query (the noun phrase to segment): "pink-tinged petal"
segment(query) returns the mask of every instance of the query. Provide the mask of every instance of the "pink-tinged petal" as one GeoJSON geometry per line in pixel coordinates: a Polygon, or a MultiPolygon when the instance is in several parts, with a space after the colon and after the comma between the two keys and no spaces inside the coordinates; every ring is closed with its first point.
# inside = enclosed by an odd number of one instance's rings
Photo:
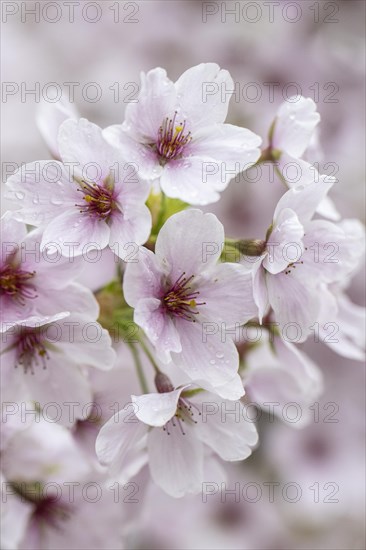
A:
{"type": "MultiPolygon", "coordinates": [[[[366,313],[365,308],[351,302],[347,295],[341,292],[337,296],[337,313],[324,313],[321,322],[319,323],[320,339],[334,352],[344,357],[354,360],[361,361],[365,361],[366,333],[366,313]]],[[[324,309],[330,309],[325,307],[324,309]]]]}
{"type": "Polygon", "coordinates": [[[110,230],[109,245],[115,254],[127,262],[131,262],[136,261],[138,252],[138,247],[147,241],[151,231],[152,222],[151,214],[148,208],[144,205],[140,205],[135,211],[133,217],[126,218],[124,214],[120,212],[116,212],[113,216],[110,222],[110,230]]]}
{"type": "Polygon", "coordinates": [[[257,315],[257,309],[253,297],[251,275],[247,273],[245,268],[239,264],[229,263],[222,263],[216,265],[210,270],[202,275],[199,280],[200,295],[197,299],[198,302],[204,302],[204,306],[197,306],[202,318],[220,323],[224,323],[226,327],[242,325],[257,315]]]}
{"type": "MultiPolygon", "coordinates": [[[[137,166],[139,175],[140,176],[147,179],[153,179],[157,178],[161,175],[163,168],[159,163],[159,159],[156,153],[151,147],[132,138],[128,132],[124,130],[122,125],[113,125],[103,129],[103,135],[109,143],[122,152],[124,158],[128,159],[129,163],[137,166]]],[[[158,124],[160,125],[162,121],[158,124]]]]}
{"type": "Polygon", "coordinates": [[[176,427],[169,424],[169,434],[161,428],[155,428],[151,430],[148,436],[148,447],[150,472],[153,480],[160,487],[169,495],[175,498],[183,497],[186,493],[199,493],[202,487],[203,475],[203,447],[201,442],[195,437],[194,429],[184,423],[184,436],[176,422],[176,427]]]}
{"type": "Polygon", "coordinates": [[[30,400],[39,403],[43,407],[50,403],[58,404],[56,410],[50,407],[49,412],[51,422],[57,417],[57,422],[65,426],[71,426],[78,420],[85,420],[85,406],[91,403],[93,399],[90,384],[84,373],[75,365],[68,362],[62,354],[52,354],[52,358],[48,362],[44,372],[42,367],[34,369],[34,375],[26,375],[22,372],[18,373],[23,376],[27,376],[26,380],[29,393],[28,395],[30,400]],[[71,410],[66,403],[75,403],[71,410]]]}
{"type": "Polygon", "coordinates": [[[13,216],[11,211],[7,211],[1,218],[0,224],[1,238],[1,267],[5,263],[9,255],[13,255],[15,251],[17,251],[19,246],[26,237],[27,233],[26,227],[24,223],[16,221],[13,216]]]}
{"type": "Polygon", "coordinates": [[[159,128],[166,117],[173,115],[177,107],[177,93],[173,83],[167,76],[166,71],[161,68],[156,68],[146,73],[141,73],[141,86],[137,102],[132,102],[127,105],[125,113],[125,120],[123,127],[131,136],[139,141],[143,141],[147,143],[155,142],[159,128]]]}
{"type": "Polygon", "coordinates": [[[235,374],[235,376],[228,382],[222,385],[218,386],[214,386],[205,380],[200,380],[200,387],[224,399],[232,401],[236,401],[243,397],[245,393],[242,380],[239,374],[235,374]]]}
{"type": "Polygon", "coordinates": [[[301,273],[292,272],[287,275],[283,272],[276,275],[267,275],[266,279],[269,301],[275,313],[276,319],[280,326],[280,330],[289,330],[289,334],[299,342],[305,341],[311,331],[311,328],[316,321],[319,313],[320,306],[317,297],[320,288],[315,286],[315,282],[301,277],[301,273]]]}
{"type": "Polygon", "coordinates": [[[55,323],[64,319],[68,318],[71,314],[67,311],[63,311],[56,314],[50,315],[33,315],[30,317],[24,318],[20,321],[12,323],[6,323],[6,329],[4,330],[9,330],[16,326],[18,327],[22,326],[23,327],[27,327],[32,328],[36,327],[38,328],[48,324],[55,323]]]}
{"type": "Polygon", "coordinates": [[[162,362],[166,363],[170,361],[170,352],[180,353],[181,349],[180,335],[169,315],[162,309],[160,300],[153,298],[144,298],[137,303],[134,314],[134,322],[141,327],[155,348],[158,357],[162,362]]]}
{"type": "Polygon", "coordinates": [[[88,179],[100,183],[112,173],[117,174],[120,170],[119,164],[124,167],[125,161],[122,157],[119,151],[103,138],[103,133],[101,128],[86,119],[82,118],[78,120],[68,119],[61,126],[59,132],[59,148],[62,160],[66,162],[71,162],[78,163],[73,170],[73,174],[85,178],[88,174],[88,179]]]}
{"type": "Polygon", "coordinates": [[[130,306],[135,307],[140,299],[160,296],[162,289],[162,277],[164,273],[164,267],[157,256],[152,252],[144,247],[140,247],[135,256],[127,264],[123,279],[123,290],[125,299],[130,306]]]}
{"type": "Polygon", "coordinates": [[[6,197],[15,202],[18,209],[12,214],[15,218],[28,224],[38,226],[43,225],[52,220],[58,215],[75,205],[80,199],[76,184],[72,179],[72,175],[71,171],[61,163],[57,161],[46,160],[48,161],[36,161],[23,166],[14,174],[8,179],[6,184],[9,190],[6,193],[6,197]]]}
{"type": "Polygon", "coordinates": [[[53,104],[46,101],[42,102],[36,112],[36,123],[41,134],[48,148],[55,159],[60,159],[60,155],[58,145],[58,135],[59,129],[62,123],[69,118],[78,119],[78,113],[75,105],[64,99],[62,99],[53,104]]]}
{"type": "Polygon", "coordinates": [[[96,453],[100,462],[104,465],[108,465],[111,476],[116,478],[123,471],[124,465],[129,452],[134,450],[145,435],[148,429],[146,425],[140,422],[134,414],[134,406],[130,403],[112,417],[101,429],[96,440],[96,453]]]}
{"type": "Polygon", "coordinates": [[[178,366],[194,381],[199,385],[200,381],[206,381],[214,388],[230,383],[236,375],[239,365],[239,358],[237,350],[232,338],[236,336],[231,333],[221,332],[221,324],[210,323],[206,326],[188,321],[181,320],[176,325],[180,338],[182,349],[181,353],[174,353],[172,356],[173,362],[178,366]]]}
{"type": "MultiPolygon", "coordinates": [[[[287,416],[283,415],[284,405],[295,401],[302,409],[301,417],[295,422],[291,422],[292,418],[289,413],[289,423],[294,427],[299,428],[309,423],[311,417],[309,408],[320,395],[323,388],[322,374],[319,368],[303,353],[294,345],[279,338],[275,338],[274,346],[269,346],[267,342],[253,350],[248,356],[247,363],[246,378],[244,382],[252,400],[265,408],[267,403],[278,403],[278,407],[272,409],[281,419],[287,421],[287,416]]],[[[294,418],[298,415],[295,411],[294,418]]]]}
{"type": "Polygon", "coordinates": [[[55,346],[60,348],[67,356],[67,360],[81,366],[90,366],[104,370],[111,370],[116,360],[116,354],[112,346],[111,338],[108,331],[102,328],[100,324],[85,317],[73,316],[66,321],[68,322],[58,323],[56,331],[51,329],[46,333],[56,340],[55,346]]]}
{"type": "Polygon", "coordinates": [[[176,198],[193,205],[207,205],[218,201],[220,197],[219,192],[223,191],[227,185],[226,176],[223,177],[220,168],[215,160],[210,157],[200,157],[191,156],[178,160],[171,160],[165,166],[160,179],[161,190],[169,197],[176,198]]]}
{"type": "Polygon", "coordinates": [[[348,240],[344,232],[340,226],[326,220],[311,220],[305,227],[304,245],[305,251],[301,259],[303,263],[299,267],[302,276],[306,278],[311,277],[317,277],[326,281],[331,282],[339,280],[345,277],[348,272],[349,246],[348,240]]]}
{"type": "Polygon", "coordinates": [[[316,126],[320,120],[320,116],[316,109],[316,104],[312,99],[299,96],[290,98],[281,105],[277,113],[272,142],[274,148],[284,151],[296,158],[301,157],[309,144],[316,126]]]}
{"type": "Polygon", "coordinates": [[[224,241],[224,227],[214,214],[204,214],[201,210],[192,209],[175,214],[166,221],[157,238],[155,250],[156,255],[169,264],[172,284],[185,272],[187,277],[198,274],[216,264],[221,254],[224,241]]]}
{"type": "Polygon", "coordinates": [[[35,309],[42,315],[51,315],[58,311],[64,310],[73,313],[78,313],[92,321],[97,319],[99,312],[99,305],[91,290],[77,283],[72,283],[57,290],[50,288],[39,288],[37,302],[35,309]]]}
{"type": "Polygon", "coordinates": [[[361,266],[364,258],[365,250],[365,226],[359,219],[344,219],[338,224],[342,229],[345,236],[345,240],[340,251],[340,262],[344,273],[351,274],[361,266]]]}
{"type": "Polygon", "coordinates": [[[294,211],[285,207],[278,214],[267,243],[267,253],[263,260],[263,267],[272,274],[276,274],[282,271],[291,263],[300,260],[304,248],[302,242],[304,234],[304,228],[294,211]]]}
{"type": "Polygon", "coordinates": [[[329,176],[322,175],[308,183],[308,178],[306,178],[306,182],[290,189],[283,195],[277,204],[273,219],[275,223],[281,211],[286,208],[293,210],[301,223],[305,223],[311,219],[322,200],[326,197],[327,193],[334,183],[335,179],[329,176]]]}
{"type": "Polygon", "coordinates": [[[257,262],[253,264],[252,276],[253,284],[253,297],[256,304],[258,308],[258,315],[260,323],[262,323],[262,320],[267,311],[269,304],[267,287],[266,282],[266,273],[262,265],[262,261],[265,256],[263,255],[257,262]]]}
{"type": "Polygon", "coordinates": [[[336,207],[333,201],[330,197],[325,197],[320,203],[318,206],[316,211],[319,215],[334,221],[336,221],[340,220],[341,216],[336,207]]]}
{"type": "MultiPolygon", "coordinates": [[[[262,142],[261,138],[246,128],[242,128],[228,124],[218,124],[205,127],[195,133],[192,141],[188,147],[189,152],[194,156],[212,158],[217,163],[217,167],[224,181],[227,183],[238,173],[252,166],[258,159],[260,155],[260,146],[262,142]]],[[[210,178],[208,170],[208,183],[210,178]]]]}
{"type": "Polygon", "coordinates": [[[258,441],[258,435],[254,423],[246,419],[244,407],[240,401],[234,402],[223,400],[212,394],[199,394],[191,400],[196,404],[199,400],[199,406],[202,411],[202,416],[198,417],[197,423],[195,429],[198,438],[204,443],[212,448],[223,460],[230,461],[244,460],[252,453],[252,447],[256,445],[258,441]]]}
{"type": "MultiPolygon", "coordinates": [[[[314,180],[319,182],[323,178],[327,180],[331,176],[320,176],[314,165],[302,159],[295,159],[285,153],[281,155],[278,168],[284,176],[290,189],[301,185],[305,185],[314,182],[314,180]]],[[[319,203],[316,209],[316,213],[329,219],[336,221],[341,217],[332,200],[326,195],[319,203]]]]}
{"type": "Polygon", "coordinates": [[[110,229],[105,221],[90,217],[87,213],[80,213],[75,206],[72,210],[68,210],[58,216],[48,224],[44,231],[41,243],[41,250],[56,244],[61,250],[62,254],[67,257],[79,256],[84,252],[88,253],[94,248],[99,250],[104,248],[108,245],[110,236],[110,229]]]}
{"type": "Polygon", "coordinates": [[[222,69],[215,63],[202,63],[185,71],[176,82],[175,85],[179,99],[180,108],[183,115],[185,115],[193,127],[197,127],[201,125],[207,125],[224,122],[226,118],[231,94],[227,93],[222,94],[223,89],[226,91],[234,90],[234,83],[228,71],[222,69]]]}
{"type": "Polygon", "coordinates": [[[171,392],[161,393],[153,393],[136,396],[132,395],[131,399],[135,406],[135,414],[140,421],[151,426],[160,427],[164,426],[176,413],[179,399],[182,392],[189,386],[184,386],[171,392]]]}

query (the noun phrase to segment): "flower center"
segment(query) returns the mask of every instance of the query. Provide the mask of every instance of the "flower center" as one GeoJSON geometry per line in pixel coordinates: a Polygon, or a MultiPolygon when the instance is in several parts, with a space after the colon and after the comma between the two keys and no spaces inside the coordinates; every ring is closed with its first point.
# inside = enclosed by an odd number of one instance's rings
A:
{"type": "Polygon", "coordinates": [[[191,132],[185,133],[186,120],[180,123],[176,123],[177,111],[176,111],[172,119],[166,118],[160,127],[158,133],[158,139],[156,144],[156,148],[161,160],[161,164],[165,164],[169,160],[180,158],[186,145],[192,140],[191,132]]]}
{"type": "Polygon", "coordinates": [[[47,360],[49,360],[49,355],[47,351],[45,338],[39,330],[30,329],[26,328],[22,328],[19,334],[17,342],[16,341],[17,354],[15,367],[22,366],[25,374],[29,371],[34,375],[34,367],[42,366],[45,370],[47,366],[47,360]]]}
{"type": "Polygon", "coordinates": [[[11,487],[20,498],[34,506],[33,514],[32,515],[34,519],[45,522],[55,529],[59,530],[62,526],[64,521],[68,520],[71,516],[72,509],[64,503],[60,503],[60,497],[58,496],[45,495],[45,487],[39,482],[10,482],[11,487]]]}
{"type": "Polygon", "coordinates": [[[108,219],[116,207],[112,185],[110,188],[94,183],[93,184],[89,183],[82,179],[79,183],[80,187],[77,189],[83,193],[83,199],[84,203],[74,205],[79,208],[81,213],[85,213],[92,217],[96,217],[102,220],[108,219]]]}
{"type": "Polygon", "coordinates": [[[25,305],[26,300],[28,299],[37,297],[35,286],[30,282],[37,272],[30,272],[8,265],[0,272],[0,295],[5,295],[22,305],[25,305]]]}
{"type": "Polygon", "coordinates": [[[205,302],[197,302],[197,299],[200,293],[199,291],[193,291],[190,285],[194,278],[194,274],[187,278],[185,276],[185,271],[182,274],[170,289],[164,296],[163,301],[163,307],[171,314],[189,321],[196,322],[194,316],[200,313],[196,310],[197,306],[205,305],[205,302]]]}

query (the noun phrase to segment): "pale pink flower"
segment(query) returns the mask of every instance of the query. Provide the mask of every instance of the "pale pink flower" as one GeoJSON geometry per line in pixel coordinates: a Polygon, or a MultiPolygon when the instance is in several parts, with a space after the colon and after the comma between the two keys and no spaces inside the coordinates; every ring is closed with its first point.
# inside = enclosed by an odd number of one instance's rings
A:
{"type": "Polygon", "coordinates": [[[38,402],[41,407],[48,403],[56,403],[62,412],[59,421],[64,424],[69,424],[82,416],[82,410],[85,404],[91,402],[91,390],[85,370],[88,365],[103,370],[112,369],[115,359],[115,353],[111,345],[111,339],[107,331],[96,322],[90,322],[88,318],[63,312],[49,317],[30,317],[21,324],[15,323],[2,334],[1,350],[2,360],[1,378],[2,400],[12,402],[38,402]],[[75,402],[75,414],[70,418],[68,402],[75,402]]]}
{"type": "Polygon", "coordinates": [[[123,511],[120,503],[115,501],[115,495],[103,476],[92,469],[90,462],[79,449],[69,430],[62,426],[43,420],[34,422],[28,427],[17,434],[10,440],[2,454],[2,465],[3,473],[1,477],[2,515],[1,546],[7,550],[56,550],[63,548],[102,550],[107,547],[114,548],[123,548],[122,540],[124,529],[121,517],[123,511]]]}
{"type": "Polygon", "coordinates": [[[235,84],[227,70],[221,70],[216,63],[203,63],[185,71],[175,83],[168,78],[165,69],[157,68],[141,75],[141,87],[137,102],[127,105],[124,125],[108,127],[106,133],[112,142],[127,151],[131,160],[137,163],[143,176],[153,180],[160,178],[161,189],[167,196],[178,198],[190,204],[203,205],[219,201],[219,193],[224,190],[233,177],[256,162],[260,155],[261,138],[247,129],[224,123],[227,115],[229,101],[235,84]]]}
{"type": "Polygon", "coordinates": [[[69,118],[78,119],[79,115],[74,103],[69,102],[66,98],[62,98],[55,103],[44,101],[39,105],[36,114],[36,120],[37,126],[50,152],[55,159],[60,160],[60,155],[58,143],[58,132],[63,122],[69,118]]]}
{"type": "Polygon", "coordinates": [[[155,348],[158,358],[166,364],[172,359],[190,378],[209,390],[216,392],[224,398],[237,399],[244,393],[237,370],[239,365],[238,353],[234,343],[232,329],[246,322],[257,313],[253,300],[250,276],[240,264],[218,263],[224,241],[224,229],[214,214],[204,214],[199,210],[187,210],[174,215],[165,223],[158,236],[154,253],[142,247],[138,263],[128,263],[124,277],[123,288],[126,301],[135,308],[134,320],[143,330],[155,348]]]}
{"type": "Polygon", "coordinates": [[[96,452],[101,462],[109,466],[112,478],[121,475],[128,453],[141,453],[141,446],[146,439],[150,472],[155,483],[171,496],[178,498],[188,493],[200,493],[204,479],[204,455],[206,445],[210,452],[217,453],[221,459],[229,461],[243,460],[249,456],[258,439],[257,431],[253,423],[247,419],[243,413],[244,406],[239,401],[235,403],[237,407],[236,414],[232,414],[233,403],[219,398],[213,394],[205,392],[190,396],[185,393],[186,386],[175,389],[167,376],[161,373],[156,376],[156,385],[159,392],[132,397],[132,403],[117,413],[102,427],[96,442],[96,452]],[[232,412],[225,415],[226,410],[232,412]]]}
{"type": "Polygon", "coordinates": [[[42,233],[37,229],[27,234],[26,225],[13,219],[9,211],[1,218],[2,248],[0,262],[0,281],[1,331],[7,330],[8,324],[25,320],[32,315],[41,316],[53,315],[62,311],[69,311],[82,314],[93,319],[97,318],[99,310],[98,305],[91,291],[74,281],[80,273],[82,266],[81,262],[77,260],[71,261],[52,251],[41,253],[40,248],[42,233]]]}
{"type": "Polygon", "coordinates": [[[276,207],[272,223],[267,236],[263,255],[252,263],[253,287],[254,298],[258,306],[260,321],[270,304],[281,330],[292,324],[300,330],[298,342],[305,340],[310,333],[312,325],[317,321],[320,314],[320,294],[322,290],[322,283],[327,284],[341,280],[351,271],[358,260],[358,251],[360,244],[360,236],[357,232],[353,235],[342,225],[319,219],[312,220],[317,206],[334,183],[326,176],[321,176],[320,182],[314,181],[291,189],[282,196],[276,207]]]}
{"type": "Polygon", "coordinates": [[[93,247],[103,249],[109,245],[122,260],[131,254],[131,245],[136,247],[148,239],[151,228],[151,215],[145,203],[149,192],[149,185],[137,177],[136,166],[127,161],[120,151],[107,142],[100,127],[84,119],[77,121],[69,119],[62,124],[59,133],[59,146],[62,162],[52,161],[41,161],[29,164],[20,168],[17,173],[10,177],[7,184],[10,189],[9,198],[14,199],[19,207],[14,214],[15,218],[30,224],[45,227],[40,248],[45,249],[50,243],[57,243],[65,256],[79,255],[93,247]]]}

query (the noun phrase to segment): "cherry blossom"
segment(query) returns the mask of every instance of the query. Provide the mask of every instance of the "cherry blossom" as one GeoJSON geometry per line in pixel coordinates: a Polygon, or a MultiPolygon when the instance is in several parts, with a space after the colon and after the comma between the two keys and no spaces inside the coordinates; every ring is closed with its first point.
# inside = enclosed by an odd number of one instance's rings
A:
{"type": "Polygon", "coordinates": [[[247,129],[224,123],[228,110],[228,106],[234,84],[228,71],[220,69],[216,63],[203,63],[185,71],[175,83],[168,78],[165,70],[161,68],[154,69],[145,74],[141,73],[141,87],[137,102],[129,104],[126,109],[125,120],[122,125],[112,126],[106,129],[106,134],[112,142],[128,152],[130,159],[137,163],[143,176],[153,180],[159,178],[162,191],[169,197],[178,198],[192,205],[203,205],[216,202],[233,177],[256,162],[260,155],[261,138],[247,129]]]}
{"type": "Polygon", "coordinates": [[[155,348],[158,358],[167,364],[171,360],[182,368],[189,377],[225,398],[237,399],[244,393],[238,375],[238,354],[230,330],[246,322],[255,315],[256,309],[253,301],[250,278],[241,265],[230,263],[218,263],[224,241],[224,230],[217,218],[211,214],[204,214],[198,210],[189,210],[171,216],[159,233],[155,247],[155,254],[145,249],[141,250],[138,262],[128,264],[124,275],[123,290],[126,301],[134,308],[134,320],[143,330],[155,348]]]}
{"type": "Polygon", "coordinates": [[[188,385],[175,389],[170,380],[165,374],[160,373],[156,377],[157,393],[131,397],[132,402],[113,416],[101,429],[96,442],[96,451],[101,462],[109,466],[111,476],[119,476],[123,470],[125,460],[129,453],[141,453],[141,446],[147,435],[148,462],[152,479],[168,494],[177,498],[189,493],[200,493],[204,479],[204,446],[219,455],[221,459],[229,461],[243,460],[251,454],[252,447],[256,445],[258,437],[254,424],[246,418],[243,412],[244,407],[239,401],[235,403],[237,407],[236,414],[232,414],[232,402],[220,399],[216,395],[206,392],[189,395],[188,385]],[[231,410],[231,414],[224,413],[231,410]]]}
{"type": "Polygon", "coordinates": [[[151,227],[151,215],[145,204],[150,188],[147,183],[139,179],[135,165],[128,162],[121,152],[108,143],[99,127],[85,119],[76,120],[68,119],[62,125],[59,131],[59,148],[62,162],[39,161],[20,168],[17,173],[10,177],[7,184],[10,189],[9,196],[21,207],[13,213],[16,219],[44,228],[41,250],[53,243],[57,243],[65,256],[80,255],[93,248],[102,249],[109,245],[118,256],[125,258],[131,254],[131,246],[135,248],[147,240],[151,227]]]}

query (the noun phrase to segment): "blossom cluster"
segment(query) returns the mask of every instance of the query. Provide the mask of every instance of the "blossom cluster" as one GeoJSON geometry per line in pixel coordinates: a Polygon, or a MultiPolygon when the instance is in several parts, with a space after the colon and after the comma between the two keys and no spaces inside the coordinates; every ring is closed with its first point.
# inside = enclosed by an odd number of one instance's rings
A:
{"type": "MultiPolygon", "coordinates": [[[[231,94],[204,94],[208,84],[234,89],[230,74],[212,62],[190,68],[174,83],[161,67],[142,74],[138,101],[127,106],[124,122],[102,129],[79,115],[71,105],[63,102],[41,108],[37,116],[38,126],[53,158],[23,165],[7,181],[6,195],[14,207],[2,216],[1,293],[3,444],[4,548],[22,548],[22,540],[32,540],[33,548],[59,548],[60,527],[68,521],[67,536],[80,538],[80,525],[89,525],[83,541],[85,549],[102,535],[91,518],[96,511],[79,493],[71,501],[40,490],[51,479],[60,483],[98,481],[100,488],[112,482],[127,483],[143,473],[170,496],[178,498],[201,492],[203,482],[221,483],[225,476],[224,463],[247,459],[258,445],[257,425],[245,412],[245,406],[296,403],[304,411],[321,395],[323,383],[320,369],[298,345],[312,338],[329,346],[335,353],[357,360],[364,359],[364,311],[348,299],[346,291],[364,256],[364,228],[357,219],[343,219],[328,196],[335,178],[319,173],[307,159],[307,150],[317,142],[320,117],[311,98],[295,96],[280,106],[269,129],[267,143],[248,129],[225,123],[231,94]],[[245,235],[228,239],[217,216],[207,211],[207,205],[217,202],[233,178],[264,162],[273,163],[285,190],[265,225],[264,234],[250,240],[245,235]],[[301,176],[296,183],[285,180],[283,166],[290,162],[299,165],[301,176]],[[57,408],[57,421],[49,419],[50,403],[57,408]],[[26,404],[32,420],[23,417],[21,404],[26,404]],[[16,517],[18,530],[11,529],[16,517]]],[[[111,492],[104,491],[97,512],[117,533],[118,516],[111,492]]],[[[311,418],[304,415],[294,426],[303,427],[311,418]]]]}

